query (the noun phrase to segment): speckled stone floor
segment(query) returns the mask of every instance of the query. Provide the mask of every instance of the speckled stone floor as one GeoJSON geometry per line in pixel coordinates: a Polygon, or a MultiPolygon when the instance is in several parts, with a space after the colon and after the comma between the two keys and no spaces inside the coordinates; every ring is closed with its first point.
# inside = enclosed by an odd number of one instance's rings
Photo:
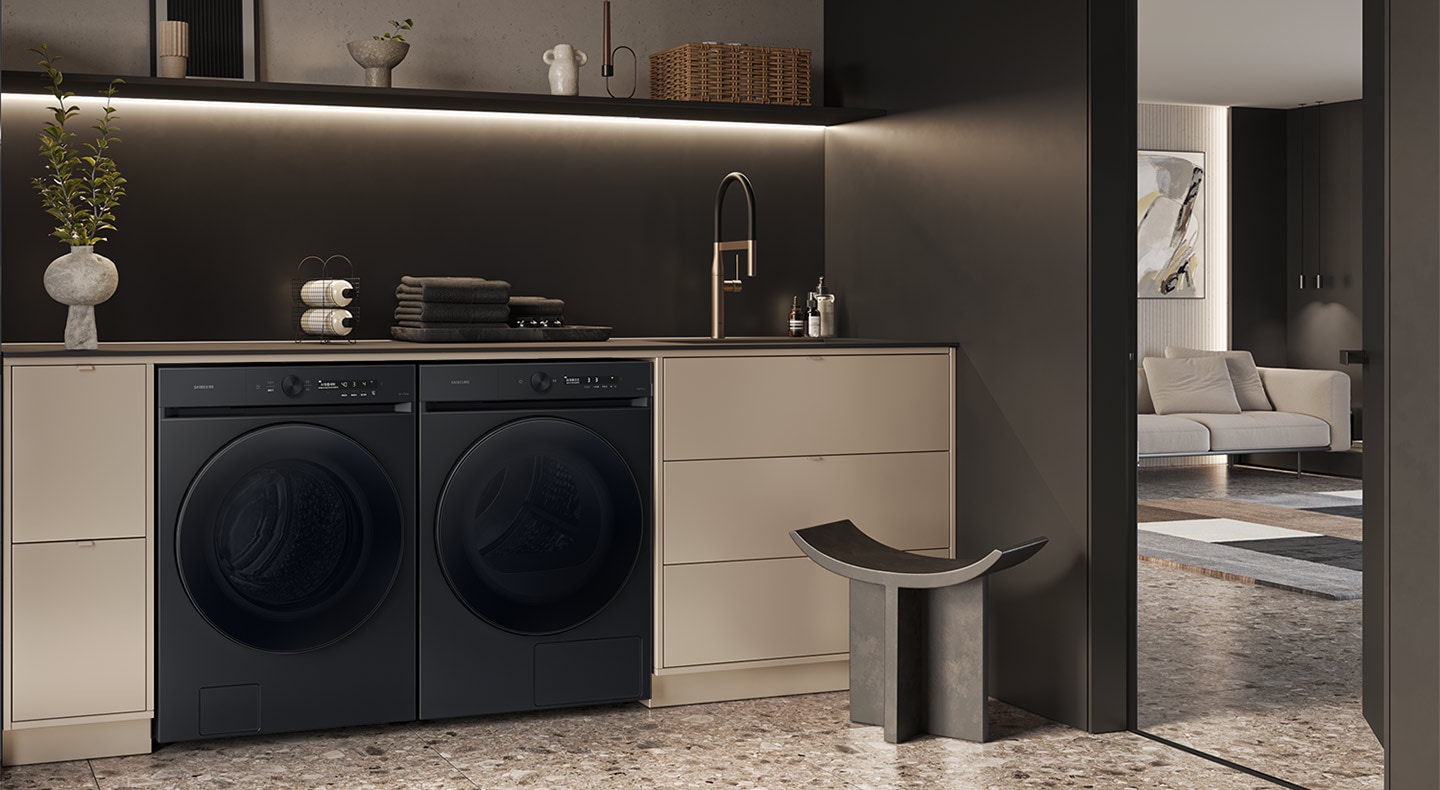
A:
{"type": "MultiPolygon", "coordinates": [[[[1325,788],[1383,788],[1383,753],[1361,713],[1361,602],[1329,600],[1142,563],[1138,563],[1138,721],[1141,729],[1314,790],[1325,788]]],[[[1139,479],[1140,499],[1225,498],[1273,503],[1283,496],[1358,489],[1357,480],[1223,467],[1142,470],[1139,479]]],[[[1359,522],[1317,513],[1305,519],[1310,530],[1359,538],[1359,522]]],[[[1212,504],[1194,508],[1209,515],[1226,515],[1222,506],[1212,504]]]]}
{"type": "MultiPolygon", "coordinates": [[[[792,788],[796,787],[993,789],[1058,788],[1173,788],[1177,790],[1273,788],[1273,784],[1128,732],[1092,736],[992,701],[992,742],[981,744],[927,737],[898,745],[885,744],[880,728],[854,725],[848,721],[847,694],[835,693],[651,710],[633,705],[477,718],[163,746],[152,755],[5,768],[0,778],[4,790],[156,788],[355,788],[792,788]]],[[[1384,758],[1359,713],[1359,601],[1329,601],[1140,563],[1140,722],[1148,731],[1311,788],[1381,788],[1384,758]]],[[[1141,471],[1140,499],[1265,497],[1279,493],[1346,490],[1358,487],[1354,480],[1203,467],[1141,471]]]]}

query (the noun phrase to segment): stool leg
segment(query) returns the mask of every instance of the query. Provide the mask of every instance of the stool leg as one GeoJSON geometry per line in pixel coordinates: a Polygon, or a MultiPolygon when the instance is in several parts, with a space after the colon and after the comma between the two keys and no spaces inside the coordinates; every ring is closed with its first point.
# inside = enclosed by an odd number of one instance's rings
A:
{"type": "Polygon", "coordinates": [[[927,707],[925,631],[926,621],[926,599],[923,591],[886,586],[884,591],[886,612],[885,631],[885,688],[884,735],[887,742],[898,743],[925,732],[927,707]]]}
{"type": "Polygon", "coordinates": [[[929,636],[927,654],[929,698],[927,729],[932,734],[979,742],[988,740],[986,641],[986,578],[982,577],[958,585],[925,591],[929,596],[926,630],[929,636]]]}
{"type": "Polygon", "coordinates": [[[850,622],[849,641],[850,709],[851,721],[862,724],[878,726],[885,724],[885,667],[886,599],[884,586],[851,580],[849,587],[850,622]]]}

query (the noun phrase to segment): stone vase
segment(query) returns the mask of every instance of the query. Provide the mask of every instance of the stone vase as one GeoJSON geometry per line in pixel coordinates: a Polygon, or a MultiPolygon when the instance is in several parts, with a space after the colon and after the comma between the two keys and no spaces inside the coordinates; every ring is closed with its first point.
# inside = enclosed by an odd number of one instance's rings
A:
{"type": "Polygon", "coordinates": [[[557,44],[556,46],[545,51],[542,56],[543,62],[550,66],[548,77],[552,95],[578,95],[578,69],[589,61],[585,52],[575,49],[571,44],[557,44]]]}
{"type": "Polygon", "coordinates": [[[43,280],[46,291],[54,300],[69,306],[64,335],[66,350],[93,350],[99,347],[94,312],[94,306],[107,300],[116,290],[118,283],[118,272],[113,262],[104,256],[94,253],[93,246],[72,246],[70,252],[54,260],[46,269],[43,280]]]}
{"type": "Polygon", "coordinates": [[[347,47],[353,59],[365,69],[365,85],[372,87],[391,87],[391,70],[403,60],[410,47],[408,42],[385,39],[366,39],[348,42],[347,47]]]}

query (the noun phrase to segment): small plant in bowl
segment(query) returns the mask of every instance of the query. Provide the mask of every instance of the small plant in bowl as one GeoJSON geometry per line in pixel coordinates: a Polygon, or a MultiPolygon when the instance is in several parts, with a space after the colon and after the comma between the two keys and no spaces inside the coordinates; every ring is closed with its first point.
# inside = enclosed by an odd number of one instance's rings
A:
{"type": "Polygon", "coordinates": [[[366,39],[348,42],[347,48],[353,59],[365,69],[365,85],[373,87],[391,87],[391,70],[403,60],[409,49],[410,44],[405,39],[402,31],[413,30],[413,20],[408,18],[402,21],[389,20],[393,30],[366,39]]]}
{"type": "Polygon", "coordinates": [[[373,36],[373,40],[382,40],[405,41],[402,31],[413,29],[413,19],[408,18],[402,21],[389,20],[389,24],[393,26],[393,31],[373,36]]]}

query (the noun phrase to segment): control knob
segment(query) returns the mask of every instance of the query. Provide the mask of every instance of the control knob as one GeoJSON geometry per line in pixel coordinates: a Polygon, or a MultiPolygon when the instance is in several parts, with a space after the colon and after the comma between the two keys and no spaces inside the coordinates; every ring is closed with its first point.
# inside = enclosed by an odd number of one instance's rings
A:
{"type": "Polygon", "coordinates": [[[281,390],[288,396],[292,398],[301,396],[304,391],[304,381],[299,377],[293,374],[283,377],[281,384],[281,390]]]}
{"type": "Polygon", "coordinates": [[[544,372],[535,372],[530,378],[530,385],[533,390],[538,393],[545,393],[551,388],[552,380],[549,374],[544,372]]]}

